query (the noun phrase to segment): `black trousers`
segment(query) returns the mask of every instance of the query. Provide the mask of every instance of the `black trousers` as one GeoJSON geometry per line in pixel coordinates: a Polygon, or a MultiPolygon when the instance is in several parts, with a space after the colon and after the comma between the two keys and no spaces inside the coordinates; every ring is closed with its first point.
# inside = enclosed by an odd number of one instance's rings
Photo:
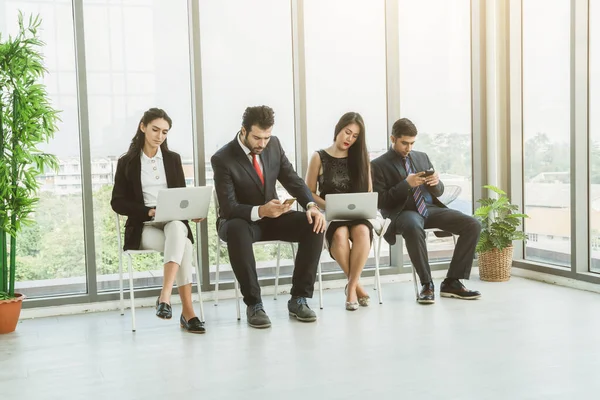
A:
{"type": "Polygon", "coordinates": [[[424,218],[416,211],[405,210],[398,214],[395,220],[396,233],[403,235],[411,262],[414,266],[422,284],[432,281],[426,242],[426,233],[424,229],[437,228],[459,236],[456,245],[447,275],[448,278],[469,279],[476,247],[481,231],[481,224],[477,219],[452,209],[438,207],[434,205],[427,205],[428,217],[424,218]]]}
{"type": "Polygon", "coordinates": [[[299,243],[293,273],[291,295],[295,296],[311,298],[313,294],[315,280],[323,244],[323,233],[313,233],[313,225],[309,224],[305,212],[292,211],[277,218],[264,218],[255,222],[250,222],[237,218],[225,221],[220,227],[219,236],[227,242],[229,257],[234,273],[239,283],[245,305],[252,305],[262,302],[256,267],[252,243],[262,241],[280,240],[299,243]]]}

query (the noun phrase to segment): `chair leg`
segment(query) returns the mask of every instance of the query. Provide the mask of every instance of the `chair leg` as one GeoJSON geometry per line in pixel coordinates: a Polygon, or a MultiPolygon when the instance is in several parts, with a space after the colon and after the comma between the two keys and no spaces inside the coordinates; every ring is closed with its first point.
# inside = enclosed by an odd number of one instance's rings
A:
{"type": "Polygon", "coordinates": [[[280,269],[280,265],[281,251],[280,244],[277,244],[277,258],[275,276],[274,298],[274,300],[277,300],[278,289],[279,279],[280,269]]]}
{"type": "Polygon", "coordinates": [[[200,320],[205,323],[202,293],[201,286],[200,271],[198,263],[196,263],[196,272],[197,278],[196,276],[197,282],[197,289],[199,301],[200,311],[200,320]]]}
{"type": "Polygon", "coordinates": [[[381,242],[381,238],[377,238],[377,241],[375,249],[375,285],[377,289],[378,295],[379,304],[383,304],[381,287],[380,272],[379,268],[380,266],[380,260],[381,242]]]}
{"type": "Polygon", "coordinates": [[[319,301],[320,309],[323,309],[323,292],[322,273],[322,265],[320,260],[318,266],[318,272],[317,270],[319,282],[319,301]]]}
{"type": "Polygon", "coordinates": [[[123,253],[122,249],[119,249],[119,295],[120,303],[121,315],[124,315],[124,305],[123,274],[123,268],[122,259],[123,253]]]}
{"type": "Polygon", "coordinates": [[[239,291],[238,282],[236,278],[234,278],[234,288],[236,296],[236,302],[237,320],[239,321],[241,320],[240,303],[240,298],[239,291]]]}
{"type": "Polygon", "coordinates": [[[219,282],[220,276],[219,278],[220,266],[220,248],[221,248],[220,244],[220,240],[221,239],[217,238],[217,245],[216,262],[215,283],[215,288],[214,295],[215,299],[214,306],[218,306],[219,292],[219,282]]]}
{"type": "Polygon", "coordinates": [[[128,254],[128,270],[129,276],[130,296],[131,308],[132,328],[132,332],[136,332],[135,311],[134,288],[133,279],[132,258],[130,254],[128,254]]]}

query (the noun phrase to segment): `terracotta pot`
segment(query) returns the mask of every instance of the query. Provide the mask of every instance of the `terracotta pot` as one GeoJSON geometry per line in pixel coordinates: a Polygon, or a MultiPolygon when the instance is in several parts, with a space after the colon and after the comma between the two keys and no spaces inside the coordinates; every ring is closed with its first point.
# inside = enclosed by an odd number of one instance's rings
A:
{"type": "Polygon", "coordinates": [[[24,295],[19,293],[15,293],[15,298],[7,300],[0,300],[0,334],[3,334],[13,332],[16,328],[19,318],[22,306],[22,301],[27,297],[24,295]]]}

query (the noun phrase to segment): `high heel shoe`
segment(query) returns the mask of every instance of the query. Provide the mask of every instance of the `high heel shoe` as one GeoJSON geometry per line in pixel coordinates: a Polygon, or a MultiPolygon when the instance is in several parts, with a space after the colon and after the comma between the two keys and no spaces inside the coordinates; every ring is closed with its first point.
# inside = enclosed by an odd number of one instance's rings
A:
{"type": "Polygon", "coordinates": [[[345,306],[346,310],[350,311],[354,311],[358,309],[359,307],[359,303],[357,302],[345,302],[345,306]]]}
{"type": "Polygon", "coordinates": [[[367,296],[359,297],[358,298],[358,304],[363,307],[365,307],[369,306],[370,302],[370,296],[366,295],[367,296]]]}
{"type": "MultiPolygon", "coordinates": [[[[365,296],[359,297],[358,298],[358,304],[361,306],[365,307],[369,306],[370,302],[370,296],[366,295],[365,296]]],[[[346,284],[344,292],[347,297],[347,290],[348,284],[346,284]]]]}

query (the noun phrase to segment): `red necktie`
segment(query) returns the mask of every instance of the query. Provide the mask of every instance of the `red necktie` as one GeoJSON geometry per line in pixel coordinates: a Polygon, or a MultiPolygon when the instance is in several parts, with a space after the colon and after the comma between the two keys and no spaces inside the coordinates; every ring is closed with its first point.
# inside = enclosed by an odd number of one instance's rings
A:
{"type": "Polygon", "coordinates": [[[253,166],[262,184],[264,185],[264,177],[261,169],[259,163],[258,158],[256,154],[252,154],[253,160],[253,166]]]}

